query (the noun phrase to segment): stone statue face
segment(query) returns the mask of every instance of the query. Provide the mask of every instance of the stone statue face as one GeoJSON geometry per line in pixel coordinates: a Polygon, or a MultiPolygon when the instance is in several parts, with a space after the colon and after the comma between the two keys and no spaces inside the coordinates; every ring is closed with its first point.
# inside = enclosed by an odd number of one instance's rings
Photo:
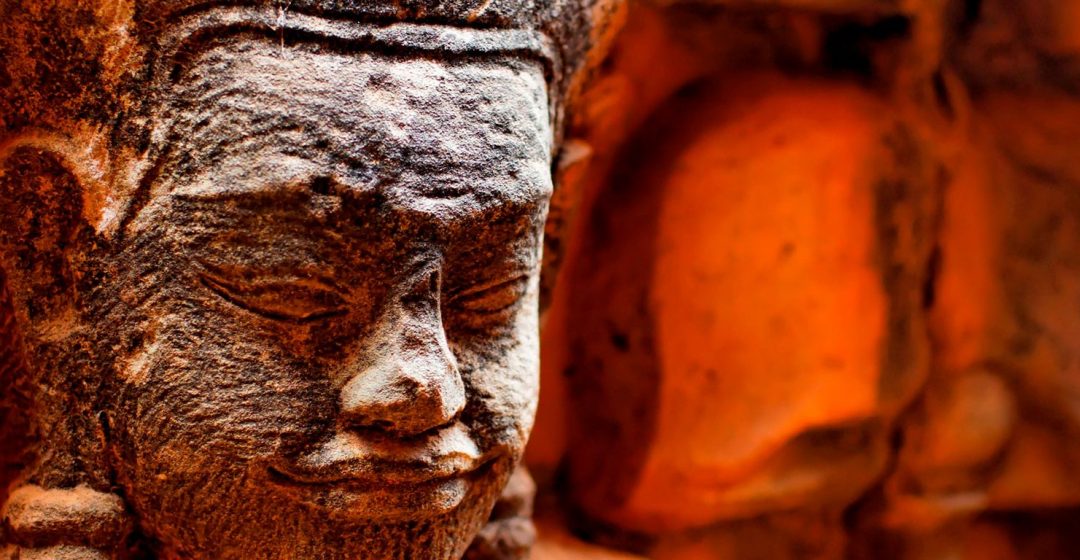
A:
{"type": "Polygon", "coordinates": [[[245,39],[206,49],[184,64],[154,123],[160,152],[128,214],[111,271],[100,290],[111,325],[101,334],[119,348],[110,374],[119,398],[109,416],[116,477],[140,526],[164,558],[449,558],[461,556],[520,457],[530,429],[537,395],[537,279],[541,234],[550,190],[551,138],[545,78],[540,64],[507,57],[443,61],[245,39]]]}

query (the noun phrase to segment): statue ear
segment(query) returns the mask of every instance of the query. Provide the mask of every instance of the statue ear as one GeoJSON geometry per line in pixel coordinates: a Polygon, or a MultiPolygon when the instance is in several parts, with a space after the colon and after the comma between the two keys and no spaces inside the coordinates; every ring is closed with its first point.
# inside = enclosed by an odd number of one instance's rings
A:
{"type": "Polygon", "coordinates": [[[37,134],[21,136],[0,145],[0,272],[5,278],[11,320],[0,318],[12,336],[4,337],[17,347],[0,348],[0,363],[13,356],[19,360],[20,372],[27,380],[18,383],[29,388],[32,414],[41,440],[37,448],[39,465],[28,467],[27,476],[45,487],[64,487],[92,481],[104,487],[103,426],[94,406],[98,391],[95,379],[79,377],[84,364],[92,363],[94,348],[79,339],[85,334],[81,295],[93,288],[98,274],[92,264],[98,251],[109,251],[109,241],[97,232],[91,219],[99,192],[105,194],[102,165],[89,155],[90,151],[65,136],[37,134]]]}
{"type": "Polygon", "coordinates": [[[71,265],[85,256],[96,235],[87,214],[97,213],[94,201],[102,199],[104,167],[88,147],[95,143],[90,142],[81,147],[71,138],[53,134],[24,134],[0,145],[0,221],[4,226],[0,233],[0,263],[8,279],[13,305],[32,319],[49,319],[65,315],[73,301],[76,273],[71,265]]]}
{"type": "Polygon", "coordinates": [[[542,315],[549,305],[563,259],[567,248],[571,228],[582,194],[582,189],[593,153],[592,147],[584,140],[574,139],[567,139],[562,145],[553,167],[554,190],[545,227],[544,250],[540,285],[540,306],[542,315]]]}

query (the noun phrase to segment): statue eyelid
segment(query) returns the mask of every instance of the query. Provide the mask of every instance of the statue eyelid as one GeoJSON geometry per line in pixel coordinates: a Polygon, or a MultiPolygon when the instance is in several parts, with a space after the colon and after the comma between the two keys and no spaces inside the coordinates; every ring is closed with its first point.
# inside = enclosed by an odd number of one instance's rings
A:
{"type": "Polygon", "coordinates": [[[508,279],[480,285],[459,292],[450,296],[447,303],[460,311],[472,313],[494,315],[508,310],[514,307],[526,293],[530,276],[522,272],[508,279]]]}
{"type": "Polygon", "coordinates": [[[282,321],[306,323],[343,315],[348,312],[347,302],[341,291],[330,283],[317,279],[302,279],[277,276],[271,273],[230,274],[218,268],[204,265],[198,274],[200,283],[210,291],[235,306],[266,318],[282,321]]]}

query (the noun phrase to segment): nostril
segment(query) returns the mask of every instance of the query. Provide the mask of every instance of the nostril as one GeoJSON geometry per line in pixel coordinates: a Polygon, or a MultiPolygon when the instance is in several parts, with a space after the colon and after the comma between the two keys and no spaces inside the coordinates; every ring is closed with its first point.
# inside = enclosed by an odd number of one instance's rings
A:
{"type": "Polygon", "coordinates": [[[324,176],[318,176],[312,180],[309,186],[310,190],[316,194],[324,196],[329,195],[332,188],[332,181],[330,177],[324,176]]]}
{"type": "Polygon", "coordinates": [[[372,409],[368,415],[345,416],[345,428],[372,434],[387,434],[392,436],[409,438],[419,436],[445,427],[451,424],[457,419],[458,411],[450,411],[435,402],[426,402],[421,400],[407,403],[402,402],[395,406],[386,406],[381,409],[372,409]]]}
{"type": "Polygon", "coordinates": [[[356,431],[364,431],[392,433],[398,431],[396,424],[392,420],[378,418],[360,414],[345,414],[343,417],[343,424],[345,428],[356,431]]]}
{"type": "Polygon", "coordinates": [[[380,431],[394,431],[395,427],[393,422],[386,420],[376,420],[369,423],[367,427],[373,428],[380,431]]]}

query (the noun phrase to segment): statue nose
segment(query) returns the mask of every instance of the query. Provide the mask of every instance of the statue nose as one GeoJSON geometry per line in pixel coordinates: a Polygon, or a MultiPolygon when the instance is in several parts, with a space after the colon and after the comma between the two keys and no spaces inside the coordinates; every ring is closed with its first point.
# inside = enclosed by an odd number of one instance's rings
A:
{"type": "Polygon", "coordinates": [[[375,348],[376,354],[363,361],[368,364],[349,379],[341,391],[341,410],[346,422],[353,428],[374,428],[405,436],[417,435],[450,423],[459,415],[466,403],[465,389],[454,357],[449,349],[437,310],[433,313],[406,313],[397,324],[391,326],[392,333],[375,348]]]}

